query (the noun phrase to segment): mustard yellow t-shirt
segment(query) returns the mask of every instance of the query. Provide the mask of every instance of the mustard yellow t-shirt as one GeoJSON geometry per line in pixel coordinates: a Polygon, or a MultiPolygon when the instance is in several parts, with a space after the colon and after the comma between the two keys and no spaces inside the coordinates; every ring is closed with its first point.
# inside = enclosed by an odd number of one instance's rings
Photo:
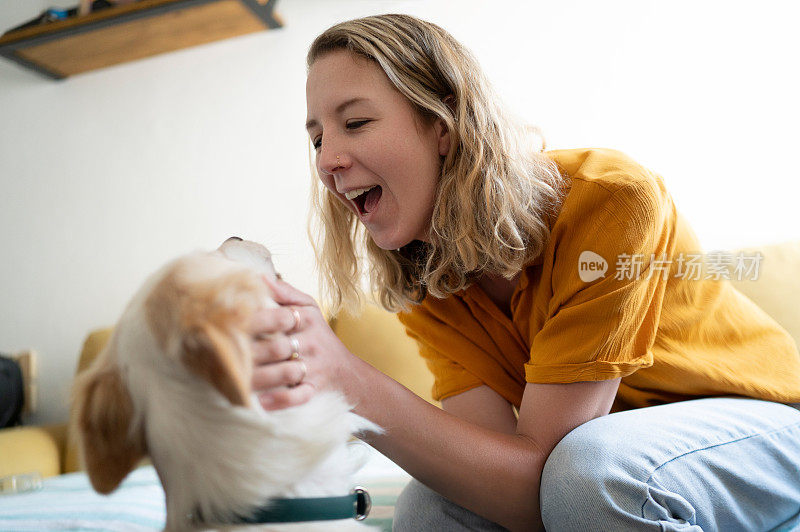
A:
{"type": "Polygon", "coordinates": [[[541,256],[524,268],[510,301],[512,318],[508,318],[476,284],[445,299],[430,297],[399,316],[436,379],[432,394],[436,401],[485,384],[519,408],[526,383],[567,383],[622,378],[612,412],[708,396],[736,395],[783,402],[800,402],[800,354],[793,339],[778,323],[733,287],[730,281],[710,270],[695,234],[676,208],[660,177],[618,151],[603,149],[576,149],[545,152],[555,161],[566,178],[568,191],[560,210],[550,220],[551,236],[541,256]]]}

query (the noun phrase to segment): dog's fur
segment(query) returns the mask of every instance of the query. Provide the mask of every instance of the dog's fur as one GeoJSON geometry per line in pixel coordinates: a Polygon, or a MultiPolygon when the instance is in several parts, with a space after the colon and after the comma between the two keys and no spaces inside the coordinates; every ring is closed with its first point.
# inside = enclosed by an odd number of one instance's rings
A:
{"type": "MultiPolygon", "coordinates": [[[[105,494],[112,492],[143,457],[150,456],[166,494],[167,530],[207,527],[186,517],[189,513],[207,523],[219,523],[246,514],[274,497],[310,497],[345,495],[351,490],[350,476],[358,466],[347,443],[353,433],[384,430],[353,412],[340,392],[318,392],[305,404],[276,411],[264,412],[251,389],[252,361],[251,317],[258,309],[277,306],[260,275],[276,276],[269,252],[259,244],[231,237],[215,252],[194,252],[174,260],[150,276],[125,309],[108,344],[89,369],[76,379],[74,397],[81,454],[94,489],[105,494]]],[[[261,526],[270,530],[363,530],[371,528],[351,520],[261,526]]]]}

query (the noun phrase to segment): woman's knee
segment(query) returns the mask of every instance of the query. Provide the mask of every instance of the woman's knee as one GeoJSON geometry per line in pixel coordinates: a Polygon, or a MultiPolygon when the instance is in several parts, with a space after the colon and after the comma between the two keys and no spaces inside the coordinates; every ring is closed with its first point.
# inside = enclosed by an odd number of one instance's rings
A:
{"type": "Polygon", "coordinates": [[[646,487],[640,479],[647,476],[647,464],[651,462],[647,450],[624,444],[619,431],[628,425],[623,418],[606,416],[581,425],[566,435],[556,446],[547,458],[540,482],[540,509],[545,529],[569,531],[593,529],[598,521],[598,516],[603,516],[610,529],[634,529],[641,525],[631,514],[642,501],[646,487]]]}
{"type": "Polygon", "coordinates": [[[539,497],[542,520],[547,530],[566,529],[567,521],[582,520],[581,514],[589,510],[592,505],[592,494],[596,494],[604,482],[602,476],[607,469],[596,461],[589,458],[592,454],[591,449],[595,446],[583,434],[573,431],[563,438],[551,452],[547,459],[541,476],[539,497]]]}

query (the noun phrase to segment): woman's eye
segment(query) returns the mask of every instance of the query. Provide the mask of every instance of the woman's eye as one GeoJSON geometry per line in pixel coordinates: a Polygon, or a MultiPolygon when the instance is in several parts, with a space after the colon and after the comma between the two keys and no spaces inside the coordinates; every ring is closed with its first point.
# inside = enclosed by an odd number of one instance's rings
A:
{"type": "Polygon", "coordinates": [[[359,120],[361,121],[356,121],[348,123],[347,126],[348,129],[356,129],[360,127],[369,122],[369,120],[359,120]]]}
{"type": "MultiPolygon", "coordinates": [[[[361,120],[350,122],[346,124],[347,129],[357,129],[371,121],[369,120],[361,120]]],[[[322,142],[322,136],[312,140],[314,149],[320,149],[322,142]]]]}

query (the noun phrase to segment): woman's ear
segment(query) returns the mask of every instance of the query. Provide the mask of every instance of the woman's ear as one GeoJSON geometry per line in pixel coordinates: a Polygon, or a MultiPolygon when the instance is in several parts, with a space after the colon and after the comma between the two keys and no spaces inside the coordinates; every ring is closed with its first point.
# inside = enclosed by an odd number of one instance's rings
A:
{"type": "Polygon", "coordinates": [[[450,150],[450,132],[446,124],[442,119],[437,117],[434,122],[434,130],[437,140],[439,156],[446,157],[450,150]]]}
{"type": "MultiPolygon", "coordinates": [[[[439,152],[440,156],[446,157],[450,150],[450,132],[445,122],[439,118],[436,119],[435,126],[437,135],[439,152]]],[[[453,116],[455,117],[455,111],[454,107],[455,101],[454,95],[450,94],[442,100],[450,109],[453,116]]]]}
{"type": "Polygon", "coordinates": [[[441,119],[437,118],[435,126],[436,128],[439,155],[443,157],[447,156],[450,150],[450,132],[445,123],[441,119]]]}

